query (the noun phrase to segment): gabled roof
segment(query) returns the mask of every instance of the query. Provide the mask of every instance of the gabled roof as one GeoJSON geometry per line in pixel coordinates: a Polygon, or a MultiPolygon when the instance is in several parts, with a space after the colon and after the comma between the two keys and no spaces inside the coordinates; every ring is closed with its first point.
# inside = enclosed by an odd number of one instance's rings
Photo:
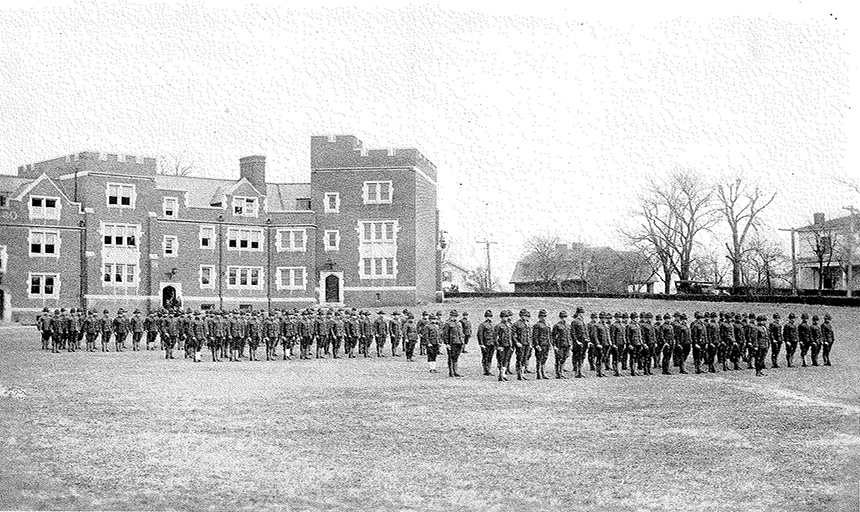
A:
{"type": "MultiPolygon", "coordinates": [[[[608,247],[590,247],[576,244],[577,249],[583,249],[589,253],[592,258],[612,263],[617,265],[634,264],[637,253],[630,251],[618,251],[608,247]]],[[[528,254],[517,262],[510,280],[510,284],[540,282],[540,278],[536,276],[533,266],[537,256],[528,254]]],[[[572,281],[583,281],[582,276],[577,269],[571,268],[557,277],[563,282],[572,281]]],[[[576,261],[582,256],[577,252],[568,248],[565,257],[572,262],[576,261]]],[[[641,275],[651,276],[641,282],[657,282],[656,278],[649,269],[642,267],[641,275]]]]}
{"type": "Polygon", "coordinates": [[[471,272],[469,270],[462,266],[458,264],[451,261],[444,261],[442,265],[443,265],[443,268],[447,266],[447,267],[451,267],[465,273],[471,272]]]}
{"type": "MultiPolygon", "coordinates": [[[[834,218],[826,220],[820,225],[812,224],[796,229],[799,231],[830,230],[843,231],[847,231],[851,229],[851,225],[852,215],[846,215],[846,216],[834,218]]],[[[860,231],[860,215],[855,216],[855,229],[860,231]]]]}
{"type": "Polygon", "coordinates": [[[272,183],[267,185],[267,191],[268,207],[270,211],[287,211],[296,210],[296,203],[297,199],[307,199],[311,198],[311,183],[284,183],[278,184],[272,183]]]}
{"type": "Polygon", "coordinates": [[[7,192],[16,192],[20,188],[30,183],[34,179],[28,178],[22,178],[17,176],[7,175],[0,175],[0,191],[7,192]]]}
{"type": "MultiPolygon", "coordinates": [[[[19,201],[42,182],[47,181],[67,203],[73,203],[52,179],[47,174],[43,173],[37,178],[29,183],[21,185],[15,192],[12,199],[19,201]]],[[[73,204],[79,204],[78,202],[73,204]]]]}
{"type": "MultiPolygon", "coordinates": [[[[178,176],[156,175],[156,189],[183,191],[188,194],[188,205],[192,207],[207,207],[221,203],[226,195],[237,189],[242,182],[252,185],[244,179],[238,180],[217,179],[191,176],[178,176]]],[[[267,183],[266,192],[269,211],[296,210],[296,198],[311,198],[311,183],[267,183]]]]}

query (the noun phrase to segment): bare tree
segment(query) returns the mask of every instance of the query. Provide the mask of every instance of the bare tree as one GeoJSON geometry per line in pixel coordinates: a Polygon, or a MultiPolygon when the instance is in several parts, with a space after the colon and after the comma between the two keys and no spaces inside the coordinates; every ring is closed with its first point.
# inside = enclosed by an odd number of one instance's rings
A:
{"type": "Polygon", "coordinates": [[[822,224],[817,224],[813,222],[809,227],[804,230],[809,236],[805,237],[809,246],[815,258],[818,269],[818,295],[824,289],[825,273],[830,274],[830,267],[837,253],[834,243],[836,234],[833,228],[822,224]]]}
{"type": "Polygon", "coordinates": [[[858,195],[860,195],[860,181],[857,177],[843,176],[839,176],[834,178],[836,182],[846,187],[853,192],[858,195]]]}
{"type": "Polygon", "coordinates": [[[772,239],[767,238],[758,233],[750,239],[748,247],[744,252],[744,259],[741,263],[745,271],[742,276],[743,284],[752,292],[757,294],[763,291],[772,295],[777,285],[787,285],[789,281],[789,261],[781,245],[772,239]]]}
{"type": "Polygon", "coordinates": [[[571,267],[568,257],[566,246],[562,246],[558,237],[546,235],[535,235],[526,241],[525,257],[529,262],[532,273],[540,286],[551,287],[557,290],[561,290],[561,283],[569,278],[571,267]]]}
{"type": "Polygon", "coordinates": [[[180,152],[162,155],[158,157],[158,173],[162,175],[175,176],[181,177],[190,175],[195,169],[195,162],[189,158],[185,150],[180,152]]]}
{"type": "Polygon", "coordinates": [[[691,267],[691,279],[698,281],[707,281],[712,283],[716,287],[724,286],[726,278],[729,272],[728,265],[723,258],[713,251],[707,250],[701,250],[696,252],[692,260],[691,267]]]}
{"type": "Polygon", "coordinates": [[[749,234],[758,230],[760,223],[759,214],[772,203],[776,196],[776,192],[768,197],[757,186],[750,188],[741,177],[736,177],[731,183],[717,185],[716,194],[720,205],[719,209],[728,225],[732,236],[731,245],[727,242],[725,245],[728,252],[728,258],[732,265],[732,288],[738,288],[741,284],[742,266],[746,250],[745,243],[749,234]]]}
{"type": "Polygon", "coordinates": [[[468,273],[465,280],[465,284],[471,288],[476,292],[483,293],[493,292],[499,289],[499,281],[491,278],[485,266],[478,266],[475,270],[468,273]]]}

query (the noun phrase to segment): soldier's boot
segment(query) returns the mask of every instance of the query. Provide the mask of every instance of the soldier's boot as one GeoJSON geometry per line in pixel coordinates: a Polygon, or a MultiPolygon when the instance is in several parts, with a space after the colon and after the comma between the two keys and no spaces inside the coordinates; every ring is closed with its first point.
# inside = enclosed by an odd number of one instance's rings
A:
{"type": "Polygon", "coordinates": [[[517,380],[525,380],[523,376],[523,374],[521,368],[517,368],[517,380]]]}
{"type": "Polygon", "coordinates": [[[629,367],[630,367],[630,376],[638,376],[637,372],[636,371],[636,364],[631,360],[629,367]]]}
{"type": "Polygon", "coordinates": [[[710,362],[708,366],[708,372],[711,373],[716,373],[716,371],[715,366],[713,362],[710,362]]]}
{"type": "Polygon", "coordinates": [[[670,371],[669,370],[669,360],[665,357],[662,362],[662,374],[665,375],[671,375],[670,371]]]}
{"type": "Polygon", "coordinates": [[[536,367],[535,371],[536,375],[536,379],[544,379],[544,377],[542,373],[542,369],[540,364],[538,363],[536,363],[536,367]]]}
{"type": "MultiPolygon", "coordinates": [[[[576,365],[574,378],[584,378],[584,376],[582,373],[582,364],[580,363],[576,365]]],[[[599,372],[599,368],[598,366],[598,370],[599,372]]]]}
{"type": "Polygon", "coordinates": [[[772,368],[779,368],[779,365],[777,360],[777,356],[774,354],[773,353],[771,357],[772,363],[772,368]]]}
{"type": "Polygon", "coordinates": [[[619,377],[621,376],[619,370],[619,366],[617,362],[613,363],[614,376],[619,377]]]}
{"type": "Polygon", "coordinates": [[[811,357],[812,362],[812,366],[818,366],[818,359],[817,354],[813,353],[811,357]]]}
{"type": "Polygon", "coordinates": [[[504,372],[503,368],[500,367],[499,370],[498,381],[504,381],[508,380],[504,377],[504,372]]]}
{"type": "Polygon", "coordinates": [[[701,369],[701,365],[699,361],[698,360],[694,360],[694,373],[696,374],[700,374],[702,373],[701,369]]]}
{"type": "Polygon", "coordinates": [[[807,367],[806,358],[805,354],[801,353],[802,367],[807,367]]]}
{"type": "Polygon", "coordinates": [[[463,377],[463,375],[459,373],[459,361],[455,361],[454,364],[454,375],[459,378],[463,377]]]}

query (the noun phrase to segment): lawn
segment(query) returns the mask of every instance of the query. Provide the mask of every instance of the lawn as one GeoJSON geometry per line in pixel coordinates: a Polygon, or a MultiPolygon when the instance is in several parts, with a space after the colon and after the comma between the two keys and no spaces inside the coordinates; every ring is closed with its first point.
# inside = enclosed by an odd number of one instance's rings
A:
{"type": "MultiPolygon", "coordinates": [[[[401,358],[192,364],[184,359],[166,361],[156,352],[50,354],[40,350],[34,327],[0,327],[0,454],[0,509],[490,510],[732,510],[857,510],[860,475],[860,392],[857,311],[847,308],[763,305],[722,305],[748,312],[831,312],[837,335],[832,367],[768,369],[762,379],[749,370],[704,375],[594,378],[501,383],[481,375],[477,346],[460,359],[464,379],[447,379],[442,356],[439,374],[429,374],[422,363],[407,363],[401,358]]],[[[485,309],[530,309],[535,320],[541,306],[555,319],[560,309],[660,311],[711,309],[721,305],[630,300],[531,298],[523,300],[464,300],[428,308],[468,310],[476,325],[485,309]]]]}

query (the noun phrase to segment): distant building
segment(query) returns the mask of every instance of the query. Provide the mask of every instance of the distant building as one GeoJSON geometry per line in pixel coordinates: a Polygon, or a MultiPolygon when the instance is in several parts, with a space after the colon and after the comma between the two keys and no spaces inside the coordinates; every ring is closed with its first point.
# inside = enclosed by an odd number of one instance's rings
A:
{"type": "Polygon", "coordinates": [[[367,150],[354,135],[311,137],[310,183],[268,183],[264,155],[240,158],[238,177],[220,179],[158,175],[155,159],[91,152],[83,152],[20,167],[16,176],[0,176],[0,320],[32,318],[41,308],[151,309],[177,303],[190,308],[258,309],[350,304],[368,306],[434,301],[441,282],[435,166],[415,149],[367,150]]]}
{"type": "Polygon", "coordinates": [[[547,281],[540,270],[541,258],[535,255],[528,255],[517,262],[510,281],[516,292],[564,291],[583,293],[591,292],[612,293],[654,293],[655,285],[658,281],[653,271],[639,253],[631,251],[619,251],[606,247],[590,247],[583,244],[558,245],[558,253],[561,263],[553,281],[547,281]]]}
{"type": "Polygon", "coordinates": [[[797,284],[798,289],[817,290],[820,283],[823,290],[847,290],[849,272],[851,276],[852,290],[860,290],[860,255],[857,249],[857,235],[860,231],[860,215],[848,215],[827,220],[824,213],[814,213],[812,224],[794,229],[797,235],[796,242],[797,284]]]}
{"type": "Polygon", "coordinates": [[[453,291],[470,292],[475,291],[468,283],[468,278],[470,271],[464,267],[450,261],[443,261],[442,266],[442,287],[443,291],[453,291]]]}

